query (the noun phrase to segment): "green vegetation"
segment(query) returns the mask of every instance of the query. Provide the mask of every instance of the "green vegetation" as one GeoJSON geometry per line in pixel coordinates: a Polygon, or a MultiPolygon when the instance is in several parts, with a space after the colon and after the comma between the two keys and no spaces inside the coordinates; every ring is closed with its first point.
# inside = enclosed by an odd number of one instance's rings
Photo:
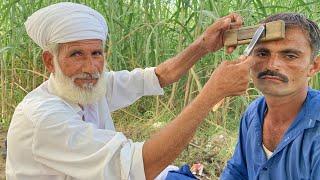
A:
{"type": "MultiPolygon", "coordinates": [[[[106,18],[110,31],[109,37],[107,67],[112,70],[132,69],[138,67],[154,66],[173,56],[184,48],[203,32],[206,27],[217,19],[231,12],[237,12],[244,17],[245,25],[252,25],[257,23],[266,16],[280,12],[299,12],[316,21],[320,22],[320,0],[267,0],[263,1],[259,0],[165,0],[79,0],[74,2],[82,3],[88,5],[102,13],[106,18]]],[[[23,24],[29,15],[38,9],[60,1],[52,0],[1,0],[0,5],[0,96],[0,120],[3,128],[8,128],[14,109],[26,94],[43,82],[48,76],[41,61],[41,49],[35,45],[27,35],[23,24]]],[[[167,95],[159,97],[144,97],[132,106],[114,113],[113,116],[119,131],[123,131],[129,137],[136,141],[146,139],[151,133],[168,122],[178,114],[184,106],[190,102],[197,94],[215,68],[221,61],[234,59],[242,53],[244,47],[240,47],[231,55],[226,55],[223,50],[207,56],[197,63],[187,75],[177,83],[165,89],[167,95]]],[[[190,164],[196,161],[204,162],[206,171],[211,174],[211,179],[217,178],[226,161],[232,154],[237,137],[238,124],[241,114],[249,103],[260,94],[252,85],[245,96],[227,98],[211,113],[201,127],[190,145],[177,160],[174,164],[179,165],[185,162],[190,164]]],[[[318,76],[309,81],[311,85],[318,89],[320,85],[318,76]]]]}

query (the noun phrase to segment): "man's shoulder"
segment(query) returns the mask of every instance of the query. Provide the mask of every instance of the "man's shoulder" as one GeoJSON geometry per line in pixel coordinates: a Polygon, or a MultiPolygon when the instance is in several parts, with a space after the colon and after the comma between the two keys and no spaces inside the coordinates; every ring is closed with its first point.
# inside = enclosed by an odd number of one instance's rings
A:
{"type": "Polygon", "coordinates": [[[312,104],[319,107],[320,107],[320,100],[319,102],[320,98],[320,91],[318,90],[313,89],[309,88],[307,97],[309,102],[314,103],[316,104],[312,104]]]}
{"type": "Polygon", "coordinates": [[[306,114],[308,118],[318,121],[320,121],[320,91],[309,88],[307,98],[305,103],[306,109],[306,114]]]}
{"type": "Polygon", "coordinates": [[[48,105],[54,103],[62,103],[63,101],[61,98],[51,93],[49,93],[46,82],[44,83],[27,94],[21,102],[20,104],[25,104],[24,108],[30,107],[32,109],[39,106],[40,105],[48,105]]]}
{"type": "Polygon", "coordinates": [[[265,105],[265,100],[264,96],[259,96],[259,97],[252,101],[248,106],[245,112],[244,111],[244,115],[247,115],[245,116],[250,115],[257,114],[261,109],[262,111],[262,107],[263,109],[265,105]]]}
{"type": "Polygon", "coordinates": [[[246,112],[249,112],[257,110],[257,108],[263,108],[263,104],[265,103],[265,99],[264,96],[259,96],[259,97],[252,101],[249,105],[246,110],[246,112]]]}
{"type": "MultiPolygon", "coordinates": [[[[306,116],[310,122],[315,121],[313,128],[308,129],[309,133],[313,134],[315,133],[320,136],[320,91],[316,90],[310,88],[308,91],[307,102],[307,116],[306,116]]],[[[320,138],[319,139],[320,141],[320,138]]]]}
{"type": "Polygon", "coordinates": [[[24,99],[20,102],[19,106],[16,109],[16,111],[20,111],[22,113],[29,119],[33,121],[41,119],[45,119],[45,117],[51,114],[55,114],[56,113],[69,111],[72,112],[72,108],[64,101],[59,97],[53,94],[49,93],[46,87],[46,84],[43,84],[38,87],[26,95],[24,99]]]}
{"type": "Polygon", "coordinates": [[[242,116],[242,125],[246,125],[244,126],[249,127],[253,121],[258,119],[259,118],[259,114],[264,111],[265,107],[265,100],[264,96],[261,96],[257,98],[250,103],[245,111],[242,116]]]}

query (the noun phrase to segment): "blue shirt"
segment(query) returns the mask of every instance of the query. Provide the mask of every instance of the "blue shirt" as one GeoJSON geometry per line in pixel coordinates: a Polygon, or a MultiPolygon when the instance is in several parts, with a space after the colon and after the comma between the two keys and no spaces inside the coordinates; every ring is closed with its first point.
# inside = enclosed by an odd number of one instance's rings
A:
{"type": "Polygon", "coordinates": [[[305,100],[300,111],[291,125],[285,133],[281,141],[276,148],[268,161],[262,146],[262,130],[264,119],[264,115],[267,107],[266,102],[264,97],[259,98],[249,105],[241,120],[239,133],[239,137],[233,157],[228,162],[221,176],[221,180],[239,180],[243,179],[256,180],[256,179],[263,180],[269,179],[274,180],[285,180],[320,179],[320,92],[315,90],[309,89],[305,100]]]}

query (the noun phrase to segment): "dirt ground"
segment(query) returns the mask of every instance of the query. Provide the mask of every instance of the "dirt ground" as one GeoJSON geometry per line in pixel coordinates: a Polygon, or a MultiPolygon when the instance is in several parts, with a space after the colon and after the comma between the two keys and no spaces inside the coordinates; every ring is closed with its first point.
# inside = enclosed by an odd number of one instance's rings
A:
{"type": "Polygon", "coordinates": [[[5,180],[5,157],[2,152],[4,149],[4,140],[5,142],[7,132],[5,130],[1,129],[0,130],[0,151],[1,155],[0,160],[0,178],[1,180],[5,180]]]}

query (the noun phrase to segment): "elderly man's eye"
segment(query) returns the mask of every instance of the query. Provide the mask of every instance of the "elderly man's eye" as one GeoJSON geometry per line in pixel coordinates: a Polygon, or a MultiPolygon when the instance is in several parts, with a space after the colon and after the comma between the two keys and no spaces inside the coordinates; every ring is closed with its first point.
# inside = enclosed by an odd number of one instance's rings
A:
{"type": "Polygon", "coordinates": [[[94,56],[102,56],[103,55],[102,51],[95,51],[91,54],[94,56]]]}
{"type": "Polygon", "coordinates": [[[71,53],[70,57],[78,57],[82,55],[83,54],[79,51],[74,51],[76,52],[71,53]]]}

